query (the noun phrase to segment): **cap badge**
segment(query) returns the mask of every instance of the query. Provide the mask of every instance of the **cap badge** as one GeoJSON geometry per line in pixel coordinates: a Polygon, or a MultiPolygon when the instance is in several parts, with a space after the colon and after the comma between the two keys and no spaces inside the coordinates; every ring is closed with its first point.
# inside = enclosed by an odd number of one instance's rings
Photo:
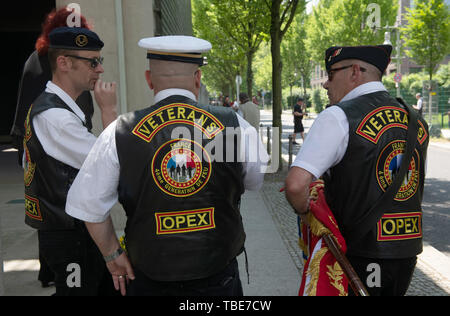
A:
{"type": "Polygon", "coordinates": [[[78,47],[83,47],[87,45],[88,43],[88,39],[86,35],[81,34],[76,37],[75,42],[78,47]]]}
{"type": "Polygon", "coordinates": [[[342,48],[335,50],[332,55],[331,54],[328,60],[328,62],[330,62],[332,58],[336,57],[341,53],[342,49],[342,48]]]}

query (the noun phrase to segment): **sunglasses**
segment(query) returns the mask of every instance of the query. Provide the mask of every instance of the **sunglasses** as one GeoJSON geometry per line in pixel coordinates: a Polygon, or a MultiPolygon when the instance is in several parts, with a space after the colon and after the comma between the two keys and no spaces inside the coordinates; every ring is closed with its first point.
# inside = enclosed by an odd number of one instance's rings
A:
{"type": "Polygon", "coordinates": [[[65,55],[65,57],[70,57],[78,59],[83,60],[89,61],[90,63],[91,68],[95,69],[99,64],[102,65],[104,60],[104,57],[99,57],[89,58],[73,55],[65,55]]]}
{"type": "MultiPolygon", "coordinates": [[[[355,65],[353,63],[352,65],[344,66],[339,68],[331,69],[327,71],[328,77],[328,81],[332,81],[334,74],[335,73],[341,70],[343,70],[351,67],[355,65]]],[[[366,70],[365,68],[361,67],[360,68],[361,72],[365,72],[366,70]]]]}

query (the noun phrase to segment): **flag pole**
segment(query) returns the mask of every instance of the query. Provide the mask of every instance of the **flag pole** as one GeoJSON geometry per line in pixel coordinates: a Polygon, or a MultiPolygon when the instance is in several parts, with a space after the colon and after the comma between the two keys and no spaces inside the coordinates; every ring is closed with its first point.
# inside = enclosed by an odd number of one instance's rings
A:
{"type": "Polygon", "coordinates": [[[329,249],[332,253],[336,259],[346,275],[349,281],[349,283],[354,292],[358,296],[370,296],[364,285],[360,279],[350,263],[344,254],[343,254],[332,235],[326,234],[322,236],[329,249]]]}

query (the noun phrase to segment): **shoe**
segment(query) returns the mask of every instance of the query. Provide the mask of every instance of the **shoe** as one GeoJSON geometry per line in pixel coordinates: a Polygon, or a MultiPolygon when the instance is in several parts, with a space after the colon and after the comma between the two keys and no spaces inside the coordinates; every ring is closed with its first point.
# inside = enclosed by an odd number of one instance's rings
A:
{"type": "Polygon", "coordinates": [[[295,141],[293,141],[293,144],[298,145],[300,144],[295,141]]]}

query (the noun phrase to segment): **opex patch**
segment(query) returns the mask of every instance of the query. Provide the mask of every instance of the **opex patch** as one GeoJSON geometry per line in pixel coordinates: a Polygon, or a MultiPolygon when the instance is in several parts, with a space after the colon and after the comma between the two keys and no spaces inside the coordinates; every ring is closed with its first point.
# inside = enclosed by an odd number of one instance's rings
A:
{"type": "Polygon", "coordinates": [[[214,212],[214,208],[207,208],[203,209],[175,212],[159,212],[155,213],[156,223],[156,231],[157,235],[184,233],[206,230],[215,228],[214,212]]]}
{"type": "Polygon", "coordinates": [[[419,212],[414,212],[410,213],[397,213],[385,214],[379,221],[377,225],[377,241],[394,241],[411,239],[422,238],[422,222],[421,224],[422,214],[419,212]]]}
{"type": "MultiPolygon", "coordinates": [[[[379,186],[385,192],[391,183],[392,183],[395,176],[399,171],[406,145],[406,141],[401,140],[397,140],[392,142],[383,149],[378,159],[376,169],[376,175],[379,186]]],[[[419,177],[420,159],[417,150],[415,150],[407,171],[405,178],[400,188],[395,197],[395,201],[405,201],[412,197],[416,193],[419,186],[419,177]]]]}
{"type": "Polygon", "coordinates": [[[151,167],[153,178],[158,187],[166,194],[176,197],[186,197],[198,193],[207,183],[211,174],[211,160],[206,150],[199,144],[191,140],[183,139],[175,139],[167,142],[159,148],[153,158],[151,167]]]}
{"type": "Polygon", "coordinates": [[[193,126],[200,129],[205,136],[211,139],[226,128],[224,126],[215,116],[208,112],[191,105],[178,103],[176,104],[171,104],[159,108],[145,117],[137,124],[133,130],[133,134],[138,137],[147,142],[150,142],[155,135],[163,128],[172,124],[185,124],[193,126]]]}
{"type": "Polygon", "coordinates": [[[25,211],[26,215],[35,220],[43,221],[43,220],[39,205],[39,200],[35,198],[25,195],[25,211]]]}
{"type": "MultiPolygon", "coordinates": [[[[356,132],[357,134],[371,142],[377,144],[381,136],[388,130],[395,127],[401,128],[407,130],[408,124],[408,112],[405,110],[397,107],[387,106],[380,107],[366,115],[359,125],[356,132]]],[[[425,128],[420,120],[418,120],[419,125],[418,140],[420,144],[424,143],[428,136],[425,128]]]]}

